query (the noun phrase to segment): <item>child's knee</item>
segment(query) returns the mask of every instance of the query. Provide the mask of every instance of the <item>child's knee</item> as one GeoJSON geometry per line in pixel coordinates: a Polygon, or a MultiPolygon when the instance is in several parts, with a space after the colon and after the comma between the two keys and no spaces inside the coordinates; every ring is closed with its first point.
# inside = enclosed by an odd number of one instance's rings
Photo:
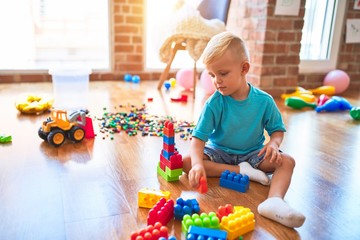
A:
{"type": "Polygon", "coordinates": [[[292,156],[285,154],[283,156],[283,165],[284,163],[287,167],[288,165],[288,168],[294,169],[296,164],[295,161],[295,160],[292,156]]]}

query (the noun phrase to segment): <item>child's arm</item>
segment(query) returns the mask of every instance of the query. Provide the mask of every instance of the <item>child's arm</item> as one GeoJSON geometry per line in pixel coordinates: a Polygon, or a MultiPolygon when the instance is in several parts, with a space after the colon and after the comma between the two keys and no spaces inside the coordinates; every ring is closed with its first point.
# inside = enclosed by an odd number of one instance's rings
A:
{"type": "Polygon", "coordinates": [[[190,150],[191,163],[192,167],[190,171],[188,176],[190,185],[193,187],[198,187],[200,179],[202,176],[206,178],[206,175],[203,162],[203,158],[204,152],[205,142],[195,137],[193,137],[191,141],[190,150]]]}
{"type": "Polygon", "coordinates": [[[280,131],[276,131],[271,134],[269,142],[264,146],[261,150],[258,155],[259,156],[265,153],[264,159],[267,160],[269,160],[270,164],[272,162],[278,163],[276,164],[281,164],[281,155],[279,151],[279,148],[282,142],[284,136],[284,132],[280,131]]]}

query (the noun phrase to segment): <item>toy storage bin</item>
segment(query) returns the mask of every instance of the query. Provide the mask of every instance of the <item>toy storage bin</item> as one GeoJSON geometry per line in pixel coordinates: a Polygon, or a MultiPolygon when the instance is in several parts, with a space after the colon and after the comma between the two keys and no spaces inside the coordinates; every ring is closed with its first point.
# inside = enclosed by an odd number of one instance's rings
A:
{"type": "Polygon", "coordinates": [[[73,111],[83,109],[88,108],[89,76],[91,74],[91,70],[87,69],[53,69],[48,72],[52,77],[53,88],[54,94],[54,107],[58,109],[68,110],[73,111]]]}

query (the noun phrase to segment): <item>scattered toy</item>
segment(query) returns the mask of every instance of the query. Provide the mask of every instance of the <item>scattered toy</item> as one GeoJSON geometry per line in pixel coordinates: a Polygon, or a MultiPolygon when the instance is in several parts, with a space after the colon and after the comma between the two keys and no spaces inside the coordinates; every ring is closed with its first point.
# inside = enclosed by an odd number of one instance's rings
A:
{"type": "Polygon", "coordinates": [[[206,193],[208,191],[208,187],[206,178],[205,177],[201,177],[199,182],[199,186],[198,191],[202,194],[206,193]]]}
{"type": "Polygon", "coordinates": [[[321,106],[316,107],[316,112],[318,112],[318,113],[323,111],[332,112],[339,111],[343,111],[352,109],[352,107],[351,105],[345,98],[337,96],[333,96],[321,106]]]}
{"type": "Polygon", "coordinates": [[[350,116],[355,120],[360,120],[360,107],[353,107],[350,111],[350,116]]]}
{"type": "Polygon", "coordinates": [[[298,109],[303,109],[301,108],[309,107],[314,109],[316,107],[316,103],[310,103],[305,101],[301,98],[299,97],[294,96],[286,98],[284,102],[286,106],[293,107],[291,108],[298,109]]]}
{"type": "Polygon", "coordinates": [[[188,96],[186,95],[181,95],[181,97],[177,98],[171,98],[171,101],[176,102],[187,102],[188,100],[188,96]]]}
{"type": "Polygon", "coordinates": [[[86,126],[86,117],[85,119],[86,112],[82,111],[77,111],[71,114],[68,119],[67,111],[59,110],[51,110],[51,116],[47,120],[43,122],[41,127],[39,128],[38,133],[39,137],[54,146],[57,147],[61,146],[65,141],[66,138],[68,138],[72,141],[77,143],[82,141],[85,136],[85,130],[81,126],[86,126]],[[81,117],[81,122],[78,122],[78,117],[81,117]]]}
{"type": "Polygon", "coordinates": [[[0,135],[0,143],[8,143],[12,142],[12,136],[11,135],[7,135],[4,134],[0,135]]]}
{"type": "Polygon", "coordinates": [[[52,105],[53,105],[54,99],[50,97],[46,96],[31,94],[30,95],[26,95],[20,96],[18,100],[16,100],[15,105],[16,109],[20,111],[21,113],[32,114],[40,114],[51,109],[52,105]]]}

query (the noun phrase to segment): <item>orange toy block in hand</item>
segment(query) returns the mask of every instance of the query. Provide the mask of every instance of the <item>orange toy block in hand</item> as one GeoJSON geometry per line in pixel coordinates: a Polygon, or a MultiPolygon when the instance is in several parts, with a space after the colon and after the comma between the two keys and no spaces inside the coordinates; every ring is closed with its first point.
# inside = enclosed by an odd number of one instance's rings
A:
{"type": "Polygon", "coordinates": [[[199,182],[199,186],[198,191],[202,194],[206,193],[208,190],[207,181],[205,177],[201,177],[199,182]]]}

